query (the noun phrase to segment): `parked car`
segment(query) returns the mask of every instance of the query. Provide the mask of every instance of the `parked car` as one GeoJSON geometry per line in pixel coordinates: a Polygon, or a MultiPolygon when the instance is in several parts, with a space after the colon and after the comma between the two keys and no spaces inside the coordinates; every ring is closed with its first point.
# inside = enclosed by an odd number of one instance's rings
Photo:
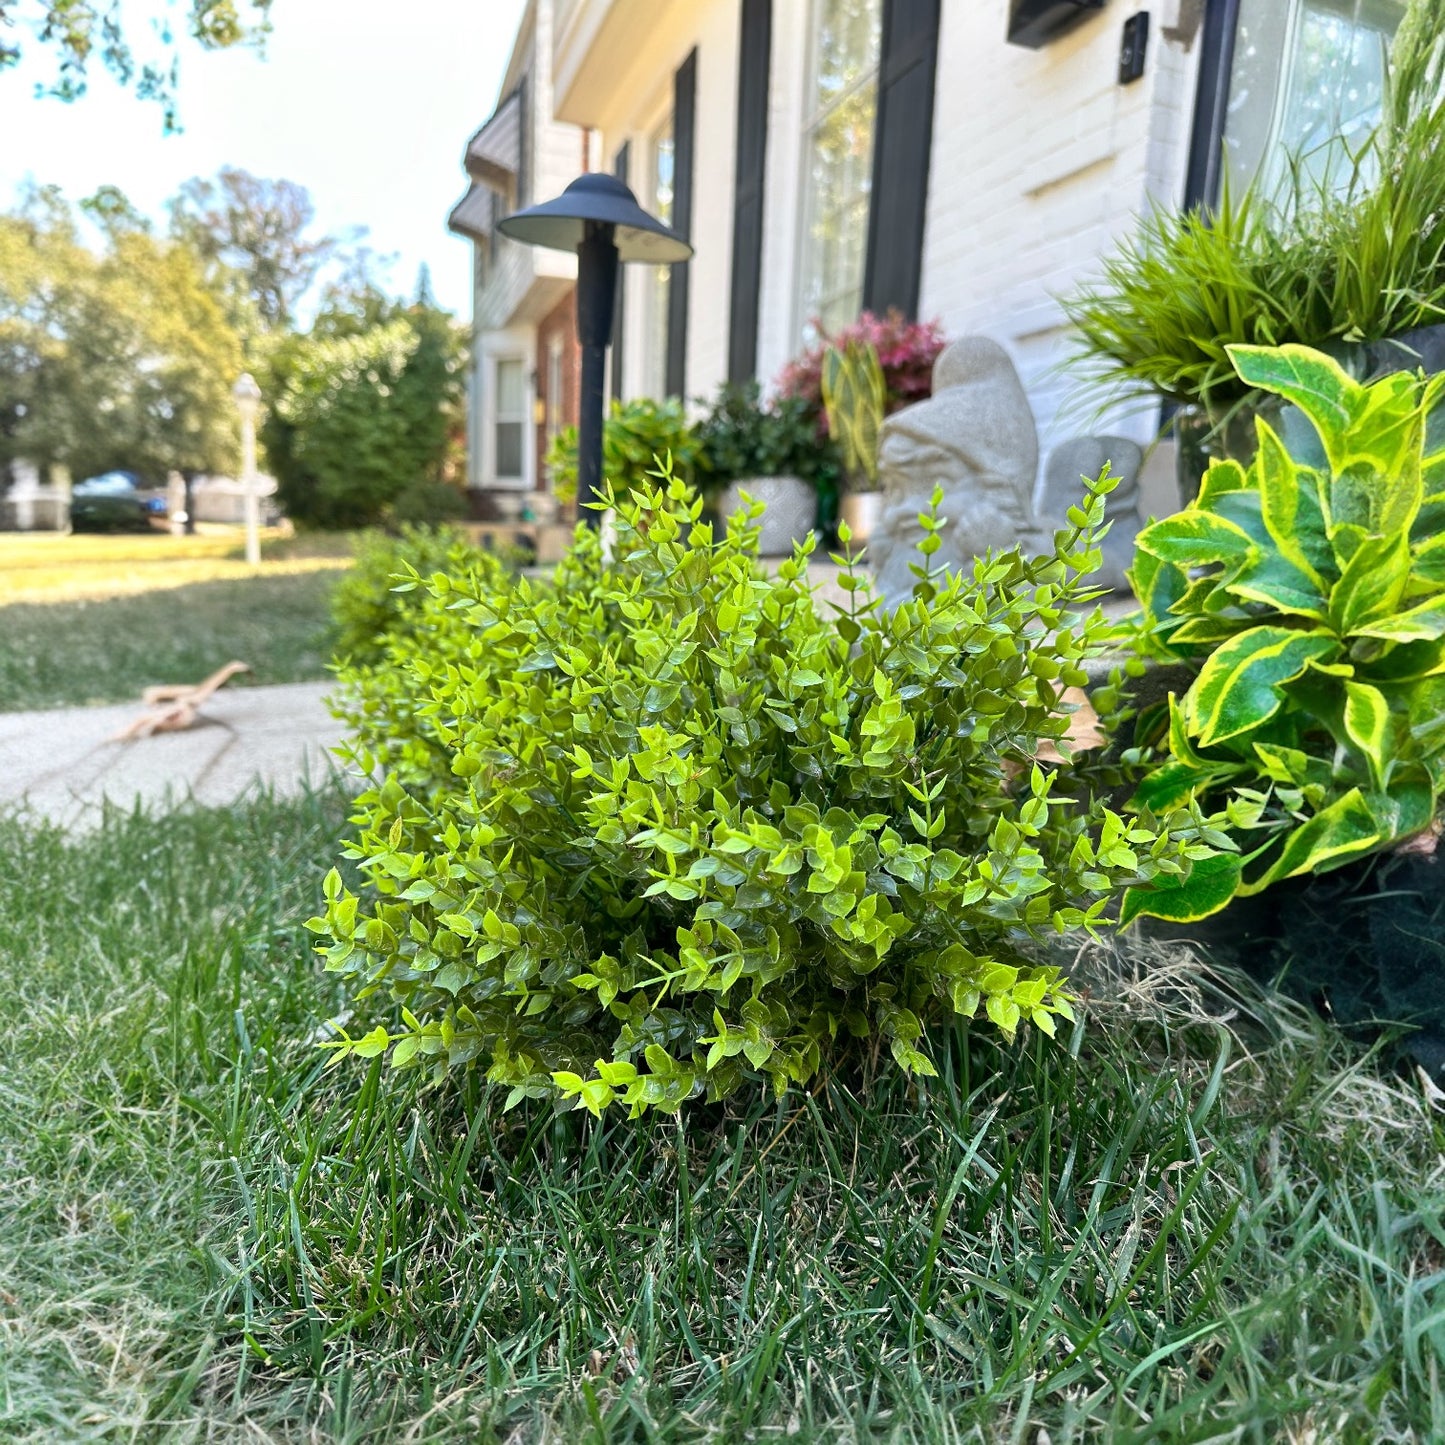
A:
{"type": "Polygon", "coordinates": [[[165,521],[166,499],[143,488],[136,473],[113,471],[74,484],[71,494],[71,526],[76,531],[132,530],[150,530],[154,521],[165,521]]]}

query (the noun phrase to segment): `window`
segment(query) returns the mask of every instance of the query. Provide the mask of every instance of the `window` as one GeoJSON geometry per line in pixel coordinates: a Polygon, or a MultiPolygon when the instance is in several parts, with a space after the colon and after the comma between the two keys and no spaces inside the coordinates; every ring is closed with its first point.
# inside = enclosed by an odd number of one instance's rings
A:
{"type": "Polygon", "coordinates": [[[799,299],[804,327],[817,318],[828,331],[854,320],[861,306],[866,256],[879,60],[881,0],[816,0],[810,108],[804,147],[805,158],[802,262],[799,299]]]}
{"type": "Polygon", "coordinates": [[[1223,125],[1225,160],[1231,187],[1237,190],[1254,181],[1266,195],[1283,197],[1291,185],[1291,166],[1297,161],[1305,184],[1340,189],[1351,177],[1352,157],[1379,120],[1390,44],[1405,10],[1405,0],[1240,0],[1223,125]]]}
{"type": "Polygon", "coordinates": [[[519,359],[499,359],[495,364],[495,409],[494,426],[495,448],[495,471],[498,479],[519,480],[523,477],[525,406],[523,362],[519,359]]]}
{"type": "MultiPolygon", "coordinates": [[[[646,343],[643,354],[644,368],[642,396],[661,399],[666,393],[666,365],[668,337],[670,266],[648,267],[645,279],[645,301],[646,343]]],[[[672,224],[674,191],[674,145],[673,118],[670,114],[653,135],[648,148],[649,166],[644,206],[666,224],[672,224]]]]}

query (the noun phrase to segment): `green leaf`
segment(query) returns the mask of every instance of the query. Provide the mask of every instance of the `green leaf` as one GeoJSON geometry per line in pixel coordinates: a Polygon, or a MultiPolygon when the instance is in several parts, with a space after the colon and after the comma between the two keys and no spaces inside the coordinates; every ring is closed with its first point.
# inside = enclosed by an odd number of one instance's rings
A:
{"type": "Polygon", "coordinates": [[[1262,876],[1241,886],[1241,896],[1260,892],[1271,883],[1307,872],[1319,871],[1327,864],[1337,864],[1368,850],[1382,841],[1383,832],[1359,789],[1352,788],[1288,835],[1275,861],[1262,876]]]}
{"type": "Polygon", "coordinates": [[[1161,560],[1187,569],[1214,564],[1239,565],[1252,558],[1255,548],[1247,532],[1234,523],[1212,513],[1193,507],[1174,516],[1152,524],[1139,533],[1135,543],[1139,549],[1161,560]]]}
{"type": "Polygon", "coordinates": [[[1225,347],[1238,375],[1249,386],[1281,396],[1295,404],[1309,418],[1318,433],[1332,468],[1339,471],[1348,455],[1350,429],[1360,409],[1363,388],[1351,379],[1337,362],[1322,353],[1298,344],[1270,347],[1236,344],[1225,347]]]}
{"type": "Polygon", "coordinates": [[[1344,713],[1344,724],[1347,735],[1366,757],[1376,788],[1382,788],[1385,769],[1393,753],[1393,729],[1389,705],[1383,694],[1375,687],[1349,679],[1346,683],[1346,699],[1344,713]]]}
{"type": "Polygon", "coordinates": [[[1410,556],[1408,537],[1402,533],[1391,536],[1366,536],[1346,563],[1330,597],[1330,616],[1341,634],[1352,634],[1364,623],[1387,617],[1399,604],[1409,580],[1410,556]]]}
{"type": "Polygon", "coordinates": [[[1282,703],[1281,685],[1300,675],[1311,660],[1332,658],[1339,653],[1339,642],[1333,635],[1319,630],[1301,631],[1278,626],[1259,626],[1239,634],[1218,648],[1207,660],[1184,699],[1183,710],[1187,727],[1202,747],[1245,734],[1272,717],[1282,703]]]}
{"type": "Polygon", "coordinates": [[[1263,521],[1282,559],[1308,580],[1307,590],[1322,599],[1326,584],[1301,545],[1299,533],[1302,493],[1299,470],[1278,436],[1261,416],[1256,421],[1258,452],[1250,474],[1258,483],[1263,521]]]}
{"type": "Polygon", "coordinates": [[[1437,640],[1445,637],[1445,597],[1434,597],[1406,611],[1356,624],[1350,629],[1354,635],[1401,643],[1437,640]]]}
{"type": "Polygon", "coordinates": [[[1164,877],[1146,887],[1133,887],[1126,892],[1120,915],[1120,926],[1124,927],[1140,916],[1151,916],[1178,923],[1194,922],[1219,911],[1233,898],[1240,884],[1241,864],[1237,855],[1223,853],[1195,862],[1186,878],[1164,877]]]}

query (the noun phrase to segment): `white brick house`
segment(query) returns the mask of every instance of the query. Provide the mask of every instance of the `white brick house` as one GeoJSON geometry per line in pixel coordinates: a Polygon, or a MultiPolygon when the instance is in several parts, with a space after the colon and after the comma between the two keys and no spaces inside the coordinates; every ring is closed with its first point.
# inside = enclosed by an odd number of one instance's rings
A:
{"type": "MultiPolygon", "coordinates": [[[[1063,368],[1069,347],[1057,297],[1083,282],[1147,206],[1205,203],[1217,195],[1221,164],[1249,178],[1287,149],[1356,128],[1377,103],[1386,50],[1405,0],[1041,0],[532,0],[517,45],[544,76],[551,109],[535,123],[567,126],[591,165],[622,173],[643,205],[681,228],[697,249],[693,262],[670,275],[626,267],[612,385],[614,395],[708,395],[723,379],[772,378],[803,343],[813,316],[837,323],[865,306],[939,318],[949,334],[987,333],[1008,348],[1031,395],[1045,449],[1070,433],[1102,426],[1063,368]],[[1137,61],[1143,30],[1142,67],[1125,65],[1126,37],[1137,61]]],[[[1147,442],[1157,433],[1157,416],[1135,415],[1110,424],[1147,442]]],[[[480,349],[496,309],[485,280],[477,292],[480,349]]],[[[558,193],[569,175],[538,175],[532,199],[558,193]]],[[[482,369],[478,427],[493,426],[482,369]]]]}

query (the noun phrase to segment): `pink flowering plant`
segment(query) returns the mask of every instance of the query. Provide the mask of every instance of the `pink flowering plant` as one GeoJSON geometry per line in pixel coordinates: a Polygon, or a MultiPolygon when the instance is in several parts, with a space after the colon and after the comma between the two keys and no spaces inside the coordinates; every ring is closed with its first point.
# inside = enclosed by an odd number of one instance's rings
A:
{"type": "Polygon", "coordinates": [[[856,321],[829,335],[819,327],[817,343],[785,366],[776,383],[781,397],[798,397],[807,401],[819,420],[820,431],[827,435],[828,425],[822,394],[823,359],[831,347],[844,352],[850,344],[875,348],[883,371],[886,393],[885,412],[889,414],[931,395],[933,364],[947,342],[940,321],[911,322],[896,307],[881,318],[865,310],[856,321]]]}

